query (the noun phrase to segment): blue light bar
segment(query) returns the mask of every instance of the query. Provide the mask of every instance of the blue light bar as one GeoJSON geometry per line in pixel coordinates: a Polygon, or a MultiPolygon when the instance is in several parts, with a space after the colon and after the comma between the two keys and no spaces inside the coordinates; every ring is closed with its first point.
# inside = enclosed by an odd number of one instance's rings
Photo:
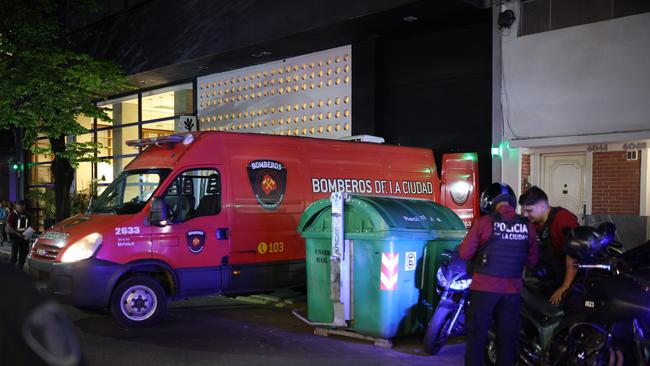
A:
{"type": "Polygon", "coordinates": [[[141,147],[150,145],[169,144],[173,144],[178,143],[183,141],[183,136],[177,135],[172,135],[168,136],[164,136],[151,138],[143,139],[130,140],[126,142],[126,145],[132,147],[141,147]]]}

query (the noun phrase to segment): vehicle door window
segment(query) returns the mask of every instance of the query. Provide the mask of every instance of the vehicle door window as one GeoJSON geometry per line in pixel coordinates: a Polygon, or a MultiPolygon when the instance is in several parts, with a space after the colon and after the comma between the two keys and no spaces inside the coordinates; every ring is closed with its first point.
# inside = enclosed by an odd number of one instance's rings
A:
{"type": "Polygon", "coordinates": [[[165,197],[165,201],[170,212],[171,221],[175,223],[186,221],[196,217],[215,215],[219,213],[221,208],[221,186],[220,175],[218,171],[214,169],[196,169],[186,171],[177,177],[170,185],[167,190],[165,197]]]}

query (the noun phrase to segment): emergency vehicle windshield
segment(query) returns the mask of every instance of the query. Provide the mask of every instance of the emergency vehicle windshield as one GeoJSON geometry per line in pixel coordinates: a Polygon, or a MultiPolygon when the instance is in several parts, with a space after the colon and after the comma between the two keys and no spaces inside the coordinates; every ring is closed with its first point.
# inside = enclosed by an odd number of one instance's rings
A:
{"type": "Polygon", "coordinates": [[[166,169],[152,169],[150,170],[138,170],[124,171],[114,180],[90,206],[90,213],[132,214],[140,212],[160,184],[170,172],[166,169]]]}

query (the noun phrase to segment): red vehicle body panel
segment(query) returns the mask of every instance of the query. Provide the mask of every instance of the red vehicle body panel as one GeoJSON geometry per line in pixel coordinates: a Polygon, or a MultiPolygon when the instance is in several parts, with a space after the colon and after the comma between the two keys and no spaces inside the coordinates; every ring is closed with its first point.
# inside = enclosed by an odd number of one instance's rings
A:
{"type": "Polygon", "coordinates": [[[443,155],[442,162],[441,185],[441,204],[453,210],[463,221],[466,227],[469,228],[475,219],[479,217],[480,213],[478,185],[478,161],[476,153],[456,153],[443,155]],[[465,189],[467,189],[467,194],[464,196],[465,189]],[[452,193],[457,194],[455,199],[452,193]]]}
{"type": "MultiPolygon", "coordinates": [[[[304,241],[296,230],[300,216],[309,204],[318,199],[329,197],[333,191],[346,191],[351,193],[428,199],[441,203],[440,184],[432,152],[428,149],[305,138],[219,132],[196,132],[191,143],[163,143],[150,145],[126,167],[125,171],[158,168],[172,170],[155,191],[152,197],[163,197],[174,180],[182,173],[192,169],[213,169],[219,172],[221,209],[216,215],[198,217],[160,227],[149,224],[152,198],[139,213],[126,215],[97,214],[74,217],[56,225],[52,230],[69,235],[65,245],[59,246],[47,239],[39,240],[32,251],[32,258],[38,262],[59,262],[67,246],[93,232],[103,235],[103,242],[93,258],[104,264],[129,265],[150,261],[171,270],[176,294],[191,295],[233,290],[252,291],[276,287],[271,277],[280,276],[277,264],[289,263],[287,268],[294,268],[294,263],[303,263],[296,271],[304,270],[305,248],[304,241]],[[191,251],[192,234],[196,232],[204,233],[205,241],[199,254],[191,251]],[[265,268],[266,272],[251,270],[256,267],[265,268]],[[275,197],[277,202],[267,199],[266,194],[275,197]],[[236,277],[247,278],[237,283],[236,277]],[[252,283],[262,279],[263,284],[252,283]],[[128,233],[121,229],[130,228],[128,233]]],[[[121,273],[107,275],[107,287],[116,282],[121,273]]],[[[454,162],[447,173],[456,172],[454,162]]],[[[456,207],[465,210],[467,205],[456,207]]],[[[476,187],[476,180],[470,180],[476,187]]]]}

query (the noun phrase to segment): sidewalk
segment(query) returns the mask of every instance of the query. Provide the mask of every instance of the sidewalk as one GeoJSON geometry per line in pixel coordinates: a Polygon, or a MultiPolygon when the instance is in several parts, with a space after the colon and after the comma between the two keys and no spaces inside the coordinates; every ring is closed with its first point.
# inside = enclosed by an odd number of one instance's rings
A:
{"type": "Polygon", "coordinates": [[[3,242],[4,245],[0,246],[0,262],[8,262],[11,254],[11,243],[7,242],[3,242]]]}

